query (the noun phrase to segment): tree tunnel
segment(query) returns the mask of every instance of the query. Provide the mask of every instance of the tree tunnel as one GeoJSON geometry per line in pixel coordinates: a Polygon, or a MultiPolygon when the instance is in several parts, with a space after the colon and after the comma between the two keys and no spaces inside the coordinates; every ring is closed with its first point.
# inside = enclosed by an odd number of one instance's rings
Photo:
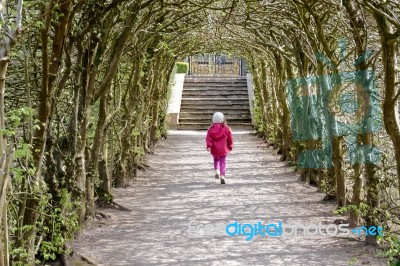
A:
{"type": "Polygon", "coordinates": [[[65,241],[73,237],[78,227],[94,217],[97,206],[110,204],[113,200],[112,187],[126,187],[139,170],[146,167],[145,154],[151,151],[159,138],[167,137],[167,111],[170,80],[175,70],[175,63],[199,54],[223,53],[243,58],[253,78],[255,93],[254,111],[258,131],[281,155],[281,159],[298,168],[303,181],[314,184],[330,198],[335,198],[341,211],[350,213],[353,224],[399,223],[400,151],[398,67],[399,6],[396,1],[347,0],[339,1],[273,0],[265,1],[209,0],[205,1],[189,0],[123,0],[89,1],[78,0],[24,1],[1,3],[0,94],[0,175],[1,241],[0,256],[1,264],[33,265],[36,258],[40,260],[56,256],[64,251],[65,241]],[[55,223],[57,231],[44,230],[55,223]],[[59,235],[59,241],[50,241],[59,235]]]}

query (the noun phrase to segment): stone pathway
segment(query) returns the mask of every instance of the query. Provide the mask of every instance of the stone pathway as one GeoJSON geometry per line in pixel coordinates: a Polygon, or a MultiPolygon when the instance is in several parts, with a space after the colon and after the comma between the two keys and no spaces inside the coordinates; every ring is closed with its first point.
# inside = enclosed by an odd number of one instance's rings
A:
{"type": "Polygon", "coordinates": [[[324,194],[316,192],[316,188],[306,186],[297,180],[298,176],[291,168],[278,161],[279,157],[257,137],[245,132],[234,132],[234,150],[227,158],[227,185],[221,185],[214,180],[211,157],[205,150],[205,132],[171,131],[168,140],[160,141],[154,154],[148,156],[150,168],[144,172],[126,189],[115,189],[115,202],[132,211],[112,209],[102,210],[116,217],[105,224],[94,223],[83,231],[82,235],[72,244],[75,250],[86,256],[93,256],[102,265],[229,265],[385,265],[385,260],[373,256],[372,248],[366,246],[355,237],[305,236],[301,232],[295,237],[254,236],[252,240],[246,242],[246,236],[228,236],[223,229],[213,233],[210,229],[236,222],[253,224],[261,221],[265,224],[277,222],[311,224],[328,224],[341,217],[333,216],[331,210],[336,206],[331,202],[322,201],[324,194]]]}

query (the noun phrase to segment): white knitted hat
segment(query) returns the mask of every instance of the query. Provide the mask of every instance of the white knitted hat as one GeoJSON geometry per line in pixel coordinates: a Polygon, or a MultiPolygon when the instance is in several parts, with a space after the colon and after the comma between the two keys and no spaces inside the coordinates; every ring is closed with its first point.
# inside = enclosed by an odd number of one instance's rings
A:
{"type": "Polygon", "coordinates": [[[215,123],[224,123],[224,117],[223,113],[219,112],[217,112],[213,114],[212,122],[215,123]]]}

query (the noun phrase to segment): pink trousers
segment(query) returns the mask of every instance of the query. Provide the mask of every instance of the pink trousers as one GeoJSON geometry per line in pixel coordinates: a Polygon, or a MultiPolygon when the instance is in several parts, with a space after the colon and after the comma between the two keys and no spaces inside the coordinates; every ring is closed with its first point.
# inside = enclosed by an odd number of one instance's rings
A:
{"type": "Polygon", "coordinates": [[[220,174],[221,176],[225,176],[226,172],[226,156],[221,156],[219,157],[214,157],[214,168],[215,170],[219,169],[220,170],[220,174]]]}

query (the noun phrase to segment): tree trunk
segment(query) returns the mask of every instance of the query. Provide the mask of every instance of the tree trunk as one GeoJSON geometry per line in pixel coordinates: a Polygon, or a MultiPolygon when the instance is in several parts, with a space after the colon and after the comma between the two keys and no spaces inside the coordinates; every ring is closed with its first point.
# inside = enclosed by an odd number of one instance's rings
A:
{"type": "Polygon", "coordinates": [[[103,154],[103,159],[100,160],[101,151],[105,151],[104,150],[103,146],[107,137],[106,132],[107,134],[106,126],[107,122],[108,108],[108,95],[103,94],[100,99],[98,118],[96,129],[91,151],[90,162],[88,171],[88,175],[93,178],[96,174],[96,170],[98,171],[100,179],[100,185],[99,189],[101,190],[99,194],[101,201],[106,201],[112,197],[110,184],[109,179],[107,174],[106,161],[103,154]]]}
{"type": "Polygon", "coordinates": [[[395,34],[391,25],[384,16],[375,12],[374,16],[377,22],[381,40],[382,50],[382,58],[384,69],[384,87],[385,89],[383,107],[383,115],[385,128],[392,141],[395,153],[397,175],[398,177],[398,189],[400,194],[400,132],[397,117],[398,109],[396,108],[400,93],[398,88],[396,88],[396,77],[397,53],[398,43],[396,39],[400,34],[399,29],[395,34]]]}
{"type": "MultiPolygon", "coordinates": [[[[395,153],[396,167],[398,179],[399,180],[398,187],[400,194],[400,135],[399,126],[397,123],[397,114],[396,102],[398,99],[399,91],[396,87],[396,65],[397,47],[398,47],[396,39],[400,32],[393,33],[393,29],[391,25],[381,13],[373,12],[376,21],[378,26],[381,41],[382,51],[382,61],[384,69],[384,87],[385,89],[383,107],[383,117],[385,128],[392,141],[395,153]]],[[[366,221],[367,226],[376,226],[379,222],[375,214],[375,210],[380,206],[380,185],[379,178],[375,176],[375,168],[368,169],[366,170],[371,172],[367,178],[367,198],[366,200],[370,208],[366,221]]],[[[375,236],[367,236],[367,243],[376,243],[376,239],[375,236]]]]}
{"type": "MultiPolygon", "coordinates": [[[[362,13],[361,12],[361,7],[352,0],[345,0],[343,2],[350,20],[350,26],[356,46],[356,53],[359,58],[365,54],[366,50],[366,45],[365,40],[367,39],[366,22],[362,13]]],[[[362,170],[362,163],[357,162],[353,165],[354,175],[353,195],[352,197],[351,204],[358,207],[360,205],[362,198],[363,177],[362,170]]],[[[370,106],[368,96],[366,92],[364,91],[368,89],[361,87],[365,84],[364,80],[369,78],[363,75],[357,84],[357,89],[356,87],[358,105],[360,106],[364,104],[370,106]]],[[[356,147],[359,148],[361,144],[368,146],[372,146],[372,133],[362,133],[358,135],[356,147]]],[[[360,223],[360,219],[359,212],[355,211],[350,212],[350,224],[357,227],[360,223]]],[[[365,173],[368,180],[372,180],[375,178],[371,175],[375,174],[374,165],[370,163],[366,163],[366,169],[365,173]]],[[[363,71],[367,70],[367,63],[365,60],[356,65],[357,70],[363,71]]],[[[361,121],[362,117],[366,115],[357,111],[356,116],[357,121],[361,121]]]]}
{"type": "MultiPolygon", "coordinates": [[[[58,14],[58,20],[55,24],[55,30],[52,44],[51,57],[49,57],[48,48],[48,40],[50,27],[55,0],[48,4],[42,11],[43,16],[45,19],[45,25],[41,31],[42,59],[42,86],[39,98],[38,116],[39,124],[38,129],[34,131],[33,152],[33,159],[36,172],[33,182],[33,190],[41,190],[40,183],[43,179],[41,173],[42,164],[44,156],[46,141],[51,118],[50,116],[52,108],[51,106],[54,83],[58,73],[62,56],[67,26],[70,21],[69,15],[71,10],[72,0],[67,0],[60,3],[58,14]]],[[[38,206],[38,200],[35,196],[27,199],[25,212],[23,221],[24,225],[35,225],[37,218],[36,210],[38,206]]],[[[26,259],[25,263],[29,265],[34,264],[34,254],[36,230],[32,229],[24,235],[28,245],[27,249],[30,256],[26,259]]]]}
{"type": "Polygon", "coordinates": [[[9,248],[8,229],[7,208],[7,204],[6,197],[11,180],[9,170],[12,161],[13,153],[9,151],[7,146],[7,142],[3,133],[1,133],[5,131],[5,116],[4,107],[5,85],[6,75],[8,67],[8,58],[3,56],[0,60],[0,226],[0,265],[9,265],[9,248]]]}
{"type": "MultiPolygon", "coordinates": [[[[280,159],[282,161],[288,160],[289,161],[293,161],[293,159],[290,153],[291,149],[292,141],[291,133],[290,114],[288,106],[286,90],[286,85],[282,79],[281,80],[281,86],[280,103],[282,107],[283,114],[282,118],[283,136],[283,150],[282,155],[280,159]]],[[[289,80],[293,78],[293,73],[292,66],[289,60],[285,60],[286,74],[286,78],[289,80]]]]}
{"type": "Polygon", "coordinates": [[[135,62],[131,75],[131,80],[128,84],[127,88],[129,91],[128,98],[124,104],[125,108],[124,112],[126,124],[122,133],[121,140],[121,144],[122,148],[119,161],[116,165],[116,170],[115,177],[116,187],[125,187],[128,185],[129,179],[128,161],[131,154],[127,147],[135,148],[135,145],[132,145],[131,141],[133,132],[132,124],[133,120],[132,116],[137,104],[138,99],[140,75],[142,67],[143,56],[140,56],[135,62]]]}
{"type": "Polygon", "coordinates": [[[56,4],[54,0],[43,9],[42,14],[46,21],[45,26],[41,31],[42,59],[42,66],[43,70],[42,79],[42,86],[40,94],[40,99],[38,111],[39,129],[34,132],[35,137],[33,144],[33,153],[34,163],[36,170],[36,183],[40,182],[41,169],[47,134],[47,129],[50,123],[51,104],[53,88],[59,69],[63,52],[65,38],[66,36],[66,29],[69,22],[72,2],[71,0],[67,0],[60,3],[60,9],[58,15],[59,20],[53,25],[56,25],[52,45],[51,57],[49,57],[48,48],[48,40],[51,20],[53,13],[53,9],[56,4]]]}

